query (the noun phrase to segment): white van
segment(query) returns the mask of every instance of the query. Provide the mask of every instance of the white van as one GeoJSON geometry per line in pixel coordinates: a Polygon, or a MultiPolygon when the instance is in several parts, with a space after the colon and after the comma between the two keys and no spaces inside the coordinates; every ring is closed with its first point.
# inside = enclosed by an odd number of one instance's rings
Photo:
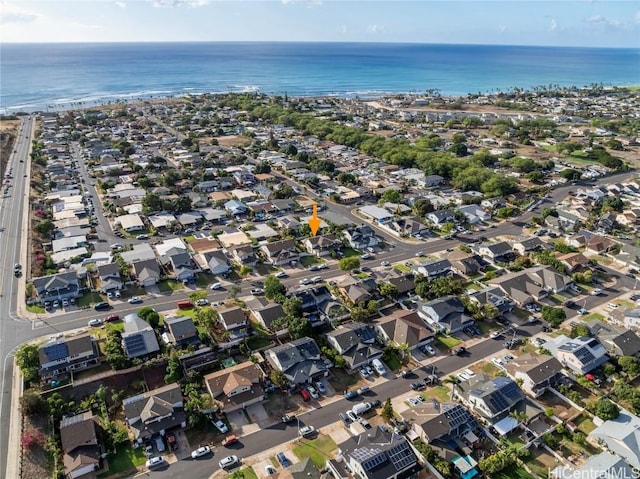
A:
{"type": "Polygon", "coordinates": [[[354,415],[359,416],[365,413],[371,409],[371,404],[368,402],[363,402],[358,404],[357,404],[353,407],[351,411],[352,411],[354,415]]]}
{"type": "Polygon", "coordinates": [[[378,374],[382,376],[384,376],[387,372],[386,368],[380,360],[376,358],[371,363],[373,367],[378,374]]]}
{"type": "Polygon", "coordinates": [[[211,284],[210,289],[212,290],[216,290],[221,289],[222,285],[220,282],[216,282],[216,283],[211,284]]]}

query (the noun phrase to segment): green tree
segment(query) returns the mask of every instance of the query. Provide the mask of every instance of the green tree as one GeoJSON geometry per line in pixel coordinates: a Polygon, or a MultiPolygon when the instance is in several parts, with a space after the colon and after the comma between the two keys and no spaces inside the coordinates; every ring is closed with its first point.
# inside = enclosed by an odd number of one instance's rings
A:
{"type": "Polygon", "coordinates": [[[41,220],[36,224],[35,229],[38,233],[47,238],[51,235],[55,229],[55,226],[53,222],[49,220],[41,220]]]}
{"type": "Polygon", "coordinates": [[[416,216],[423,218],[429,213],[434,211],[434,207],[429,200],[422,198],[415,201],[413,205],[413,211],[416,216]]]}
{"type": "Polygon", "coordinates": [[[122,348],[121,341],[121,334],[116,330],[108,330],[106,340],[103,349],[105,354],[106,362],[115,370],[125,369],[130,366],[130,361],[125,354],[122,348]]]}
{"type": "Polygon", "coordinates": [[[343,257],[345,258],[340,259],[338,265],[340,270],[349,271],[360,267],[360,259],[356,256],[343,257]]]}
{"type": "Polygon", "coordinates": [[[49,412],[55,423],[59,422],[63,415],[69,411],[73,407],[73,403],[70,403],[63,398],[59,393],[56,392],[47,398],[47,401],[49,412]]]}
{"type": "Polygon", "coordinates": [[[370,311],[366,308],[359,305],[353,307],[350,311],[351,319],[356,322],[368,322],[371,315],[370,311]]]}
{"type": "Polygon", "coordinates": [[[579,171],[574,169],[568,168],[561,171],[560,171],[559,175],[569,181],[576,181],[580,179],[582,175],[583,174],[579,171]]]}
{"type": "Polygon", "coordinates": [[[385,422],[389,423],[395,416],[395,415],[392,404],[390,398],[387,398],[385,401],[381,411],[381,416],[385,422]]]}
{"type": "Polygon", "coordinates": [[[559,327],[566,318],[566,313],[563,308],[547,306],[542,306],[542,318],[551,326],[555,328],[559,327]]]}
{"type": "Polygon", "coordinates": [[[250,266],[246,265],[242,265],[238,273],[241,276],[246,276],[252,273],[253,272],[253,268],[250,266]]]}
{"type": "Polygon", "coordinates": [[[605,421],[610,420],[617,418],[620,412],[619,407],[614,403],[608,399],[600,398],[595,404],[594,410],[594,414],[599,418],[605,421]]]}
{"type": "Polygon", "coordinates": [[[265,160],[260,162],[255,166],[254,173],[257,174],[263,174],[267,173],[267,174],[271,172],[271,167],[269,163],[265,160]]]}
{"type": "Polygon", "coordinates": [[[286,376],[283,372],[276,369],[272,369],[270,375],[270,379],[273,384],[277,387],[284,390],[289,387],[289,382],[286,376]]]}
{"type": "Polygon", "coordinates": [[[293,297],[287,298],[283,301],[282,306],[284,312],[287,317],[294,318],[301,318],[303,313],[302,308],[302,299],[298,297],[294,296],[293,297]]]}
{"type": "Polygon", "coordinates": [[[390,298],[396,298],[398,295],[398,287],[395,285],[391,283],[385,283],[387,282],[379,284],[379,286],[380,294],[385,297],[390,298]]]}
{"type": "Polygon", "coordinates": [[[631,356],[621,356],[618,360],[618,364],[623,371],[630,377],[632,378],[640,374],[640,361],[638,358],[631,356]]]}
{"type": "Polygon", "coordinates": [[[160,319],[159,315],[153,308],[149,307],[143,307],[138,311],[137,315],[142,319],[149,323],[153,329],[157,329],[159,325],[160,319]]]}
{"type": "Polygon", "coordinates": [[[267,298],[273,300],[277,298],[281,300],[279,302],[283,301],[287,291],[286,287],[283,285],[279,279],[272,275],[270,275],[265,279],[264,284],[264,293],[267,298]]]}
{"type": "Polygon", "coordinates": [[[583,323],[580,323],[572,327],[570,335],[572,338],[583,337],[588,337],[591,335],[591,331],[587,325],[583,323]]]}
{"type": "Polygon", "coordinates": [[[164,378],[166,384],[176,382],[182,378],[182,369],[181,365],[177,351],[173,350],[170,355],[167,363],[166,370],[166,374],[164,378]]]}
{"type": "Polygon", "coordinates": [[[19,347],[15,354],[15,360],[23,375],[25,382],[29,383],[38,379],[38,372],[40,365],[39,358],[38,345],[31,343],[26,343],[19,347]]]}
{"type": "Polygon", "coordinates": [[[299,317],[289,317],[287,323],[289,335],[293,340],[297,339],[310,336],[312,332],[311,324],[307,318],[299,317]]]}
{"type": "Polygon", "coordinates": [[[384,192],[381,196],[380,202],[384,203],[388,202],[393,203],[399,203],[402,201],[402,197],[401,193],[397,190],[393,189],[389,189],[384,192]]]}

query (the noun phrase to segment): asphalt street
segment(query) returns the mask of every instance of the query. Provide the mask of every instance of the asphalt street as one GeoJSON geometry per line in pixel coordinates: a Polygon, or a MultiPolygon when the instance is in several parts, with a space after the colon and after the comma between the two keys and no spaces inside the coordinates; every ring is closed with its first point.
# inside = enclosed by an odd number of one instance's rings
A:
{"type": "MultiPolygon", "coordinates": [[[[0,357],[2,361],[2,396],[0,400],[0,471],[5,469],[8,447],[4,442],[8,436],[9,418],[9,406],[12,400],[11,383],[14,350],[23,342],[55,333],[86,326],[89,319],[106,315],[90,310],[69,311],[63,314],[43,315],[32,321],[18,318],[17,301],[22,300],[18,293],[18,281],[13,274],[13,264],[25,262],[27,256],[26,243],[28,222],[23,224],[23,217],[28,186],[28,175],[30,145],[35,126],[33,117],[24,119],[9,165],[13,172],[9,193],[0,200],[0,226],[5,229],[0,234],[0,266],[2,270],[0,281],[0,357]]],[[[413,259],[418,251],[430,254],[455,247],[476,237],[485,236],[489,238],[501,235],[518,235],[522,233],[522,224],[538,213],[534,210],[497,227],[458,239],[448,240],[438,239],[412,243],[400,241],[381,230],[377,230],[391,246],[362,264],[377,268],[382,260],[395,262],[413,259]]],[[[266,444],[273,445],[293,439],[296,435],[297,428],[280,424],[242,438],[242,448],[228,451],[242,457],[248,457],[264,449],[266,444]]],[[[486,340],[470,348],[469,355],[445,357],[434,362],[441,377],[502,350],[502,341],[486,340]]],[[[93,197],[98,223],[98,233],[105,241],[96,243],[96,249],[106,251],[112,242],[124,242],[112,234],[108,221],[103,217],[98,198],[79,151],[75,148],[74,155],[78,160],[79,171],[93,197]]],[[[228,453],[216,451],[216,460],[181,461],[164,471],[152,473],[160,477],[173,477],[180,474],[191,478],[206,477],[217,468],[217,460],[228,453]]],[[[608,287],[602,296],[580,298],[578,305],[590,309],[636,286],[636,281],[613,270],[608,270],[616,282],[608,287]]],[[[348,407],[347,401],[341,400],[302,415],[303,423],[321,427],[336,421],[338,413],[348,407]]],[[[144,296],[144,305],[151,306],[162,312],[176,307],[176,302],[185,298],[189,292],[180,292],[169,295],[144,296]]],[[[294,287],[303,277],[318,276],[328,279],[344,274],[334,265],[329,269],[311,273],[304,270],[294,271],[283,283],[294,287]]],[[[408,383],[401,379],[393,379],[372,389],[377,397],[383,399],[398,394],[399,384],[408,391],[408,383]]],[[[363,219],[353,214],[352,207],[327,203],[329,210],[356,223],[366,223],[363,219]]],[[[555,204],[565,197],[570,190],[580,186],[563,186],[551,191],[549,197],[538,208],[555,204]]],[[[132,306],[125,302],[115,302],[109,314],[124,314],[137,311],[140,306],[132,306]]],[[[602,179],[599,183],[604,184],[636,176],[634,171],[602,179]]],[[[207,291],[210,302],[221,301],[227,297],[228,291],[207,291]]],[[[539,323],[520,327],[522,336],[533,334],[540,329],[539,323]]],[[[248,295],[254,279],[238,284],[242,289],[238,296],[248,295]]],[[[324,199],[308,188],[305,193],[324,205],[324,199]]],[[[283,181],[295,185],[292,181],[283,177],[283,181]]],[[[570,315],[576,314],[574,310],[569,310],[570,315]]]]}

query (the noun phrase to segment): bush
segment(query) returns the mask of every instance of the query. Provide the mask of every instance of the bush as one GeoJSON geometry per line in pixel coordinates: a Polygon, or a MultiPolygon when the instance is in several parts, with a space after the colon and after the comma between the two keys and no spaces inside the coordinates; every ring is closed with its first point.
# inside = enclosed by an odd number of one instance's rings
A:
{"type": "Polygon", "coordinates": [[[25,449],[31,449],[37,446],[43,447],[45,443],[45,437],[43,433],[40,429],[29,428],[22,433],[21,440],[21,446],[25,449]]]}

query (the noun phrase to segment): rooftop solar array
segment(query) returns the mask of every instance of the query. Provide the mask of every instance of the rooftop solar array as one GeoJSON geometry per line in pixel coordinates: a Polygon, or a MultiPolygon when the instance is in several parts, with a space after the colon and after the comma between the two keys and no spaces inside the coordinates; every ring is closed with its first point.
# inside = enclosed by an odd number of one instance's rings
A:
{"type": "Polygon", "coordinates": [[[129,356],[136,356],[142,354],[146,352],[146,345],[143,336],[139,334],[135,335],[124,338],[125,348],[129,356]]]}
{"type": "Polygon", "coordinates": [[[413,464],[416,459],[413,453],[407,443],[405,442],[395,446],[388,450],[388,455],[392,463],[398,472],[413,464]]]}
{"type": "Polygon", "coordinates": [[[509,408],[509,404],[502,395],[498,392],[494,392],[487,397],[485,397],[485,401],[489,403],[492,407],[493,411],[496,412],[502,411],[509,408]]]}
{"type": "Polygon", "coordinates": [[[68,349],[67,344],[63,343],[56,343],[49,345],[45,346],[45,352],[48,358],[52,361],[56,361],[68,357],[68,349]]]}

